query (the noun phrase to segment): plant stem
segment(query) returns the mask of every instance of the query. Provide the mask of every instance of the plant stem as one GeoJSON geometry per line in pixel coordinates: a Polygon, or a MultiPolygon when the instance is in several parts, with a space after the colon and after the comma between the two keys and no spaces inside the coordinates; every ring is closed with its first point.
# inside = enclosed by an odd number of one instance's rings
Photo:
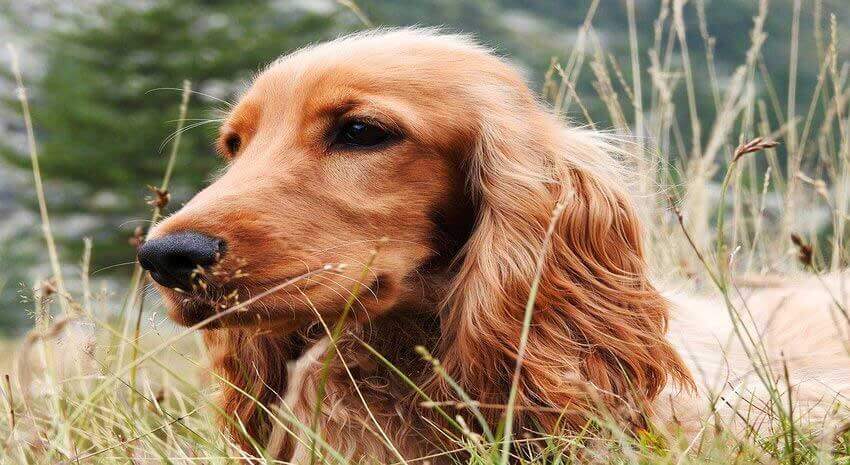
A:
{"type": "MultiPolygon", "coordinates": [[[[11,58],[11,65],[17,86],[17,95],[21,105],[26,131],[27,142],[32,166],[32,170],[39,208],[43,235],[45,239],[54,280],[59,294],[66,295],[63,277],[61,271],[61,266],[50,222],[41,174],[38,153],[27,95],[23,82],[17,51],[12,45],[8,43],[8,48],[11,58]]],[[[64,314],[70,316],[71,306],[65,299],[59,298],[59,302],[64,314]]]]}
{"type": "MultiPolygon", "coordinates": [[[[187,112],[191,89],[190,81],[186,80],[183,83],[183,88],[176,131],[172,144],[162,182],[157,190],[167,192],[172,175],[180,143],[187,112]]],[[[137,260],[134,270],[133,279],[131,286],[131,295],[138,295],[139,303],[133,334],[133,340],[138,341],[145,299],[144,290],[148,275],[143,270],[137,260]]],[[[156,203],[153,208],[151,219],[151,228],[161,218],[163,205],[156,203]]],[[[138,367],[134,364],[130,373],[130,385],[134,387],[138,367]]],[[[131,362],[135,361],[138,355],[138,345],[132,348],[131,362]]],[[[132,308],[136,301],[132,297],[127,308],[132,308]]]]}

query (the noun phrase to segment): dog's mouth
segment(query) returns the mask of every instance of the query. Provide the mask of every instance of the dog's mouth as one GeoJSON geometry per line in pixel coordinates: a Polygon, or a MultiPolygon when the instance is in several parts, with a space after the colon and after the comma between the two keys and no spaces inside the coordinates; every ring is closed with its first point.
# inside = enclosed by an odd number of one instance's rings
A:
{"type": "Polygon", "coordinates": [[[274,326],[286,323],[295,316],[292,311],[275,310],[279,308],[288,308],[285,302],[291,297],[297,298],[321,283],[313,282],[300,283],[297,288],[284,287],[279,283],[287,283],[289,279],[282,279],[273,284],[234,285],[232,282],[225,286],[218,286],[208,281],[202,286],[194,286],[190,292],[177,289],[164,289],[169,301],[169,316],[175,323],[188,327],[200,325],[198,329],[211,329],[236,326],[274,326]]]}
{"type": "MultiPolygon", "coordinates": [[[[296,325],[315,320],[317,312],[331,316],[337,310],[346,305],[345,295],[356,291],[345,286],[345,265],[316,265],[300,271],[296,266],[277,269],[273,275],[264,275],[262,267],[237,259],[231,253],[231,257],[217,257],[216,261],[206,266],[197,266],[179,286],[172,286],[155,265],[147,267],[160,292],[167,302],[169,318],[179,325],[196,329],[212,329],[228,327],[249,327],[283,331],[287,331],[296,325]]],[[[364,296],[361,302],[373,296],[376,301],[384,289],[375,282],[365,282],[359,292],[364,296]]]]}

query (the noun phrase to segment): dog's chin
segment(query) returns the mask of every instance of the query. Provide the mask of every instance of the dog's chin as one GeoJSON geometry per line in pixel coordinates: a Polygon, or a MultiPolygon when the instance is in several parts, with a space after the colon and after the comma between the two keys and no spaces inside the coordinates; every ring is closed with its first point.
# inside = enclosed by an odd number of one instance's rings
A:
{"type": "Polygon", "coordinates": [[[178,304],[173,304],[169,306],[168,317],[177,324],[182,326],[191,327],[199,324],[207,320],[211,320],[201,326],[200,329],[214,329],[224,326],[223,317],[216,318],[212,318],[215,314],[215,308],[210,304],[205,302],[192,299],[184,299],[178,304]]]}

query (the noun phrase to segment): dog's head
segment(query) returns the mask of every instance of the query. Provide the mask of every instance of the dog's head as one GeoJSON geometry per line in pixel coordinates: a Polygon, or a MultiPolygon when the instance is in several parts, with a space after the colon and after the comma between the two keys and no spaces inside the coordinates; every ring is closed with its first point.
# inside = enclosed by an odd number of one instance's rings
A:
{"type": "Polygon", "coordinates": [[[463,172],[468,152],[474,149],[486,114],[496,110],[483,107],[481,102],[501,100],[498,87],[513,87],[526,107],[534,102],[511,69],[479,48],[456,38],[401,31],[385,35],[364,35],[309,48],[280,59],[263,71],[232,109],[221,127],[218,148],[229,164],[226,172],[173,215],[155,227],[139,256],[160,286],[176,321],[191,325],[239,301],[245,301],[300,275],[344,262],[344,268],[332,267],[253,301],[240,311],[222,317],[215,325],[273,324],[293,327],[315,318],[314,308],[330,316],[341,309],[356,283],[362,280],[358,311],[380,313],[416,292],[422,294],[423,274],[448,263],[468,234],[475,215],[464,203],[466,187],[463,172]],[[368,274],[362,272],[371,260],[368,274]]]}
{"type": "Polygon", "coordinates": [[[229,166],[226,172],[181,209],[155,227],[139,256],[159,284],[176,322],[194,324],[239,301],[251,303],[216,320],[219,326],[265,325],[281,333],[315,320],[317,311],[330,319],[342,310],[357,282],[362,282],[354,318],[374,316],[404,305],[429,301],[439,314],[443,332],[439,354],[447,370],[474,396],[501,402],[516,359],[522,316],[535,280],[539,278],[524,365],[527,380],[521,402],[559,406],[581,396],[585,387],[568,380],[579,378],[614,396],[654,397],[669,377],[688,378],[679,359],[664,339],[668,305],[646,278],[638,221],[610,155],[613,149],[589,132],[567,129],[541,106],[512,66],[463,37],[403,30],[354,36],[298,51],[277,61],[260,74],[223,123],[218,145],[229,166]],[[330,269],[264,295],[294,277],[340,262],[349,266],[330,269]]]}

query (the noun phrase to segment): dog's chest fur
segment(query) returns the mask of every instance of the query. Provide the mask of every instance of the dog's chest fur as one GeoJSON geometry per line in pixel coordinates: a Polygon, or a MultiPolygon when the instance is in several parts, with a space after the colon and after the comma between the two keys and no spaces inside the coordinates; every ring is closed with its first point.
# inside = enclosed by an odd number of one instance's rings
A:
{"type": "Polygon", "coordinates": [[[308,340],[299,356],[287,364],[287,384],[281,400],[273,408],[284,421],[274,425],[268,441],[268,452],[273,456],[296,463],[309,462],[315,438],[309,431],[318,430],[323,438],[333,438],[333,443],[326,445],[344,457],[366,458],[377,463],[389,463],[412,457],[421,457],[438,452],[440,445],[433,443],[438,428],[424,419],[431,415],[421,404],[422,400],[408,383],[419,383],[432,374],[431,365],[414,351],[417,346],[432,347],[438,331],[431,327],[439,322],[417,315],[413,318],[403,315],[381,318],[366,324],[352,325],[343,332],[336,344],[332,344],[329,336],[308,340]]]}

